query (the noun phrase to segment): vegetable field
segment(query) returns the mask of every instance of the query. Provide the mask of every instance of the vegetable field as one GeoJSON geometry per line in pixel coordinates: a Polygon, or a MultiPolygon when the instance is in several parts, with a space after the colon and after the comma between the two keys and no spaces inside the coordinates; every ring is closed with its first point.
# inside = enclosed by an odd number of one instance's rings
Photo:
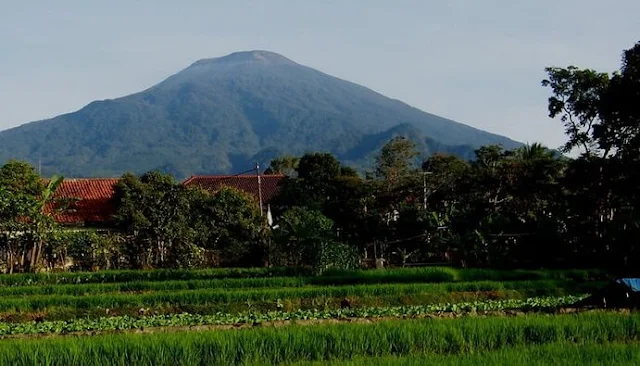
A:
{"type": "Polygon", "coordinates": [[[334,364],[338,365],[391,364],[475,364],[519,362],[532,357],[544,362],[567,364],[564,360],[605,359],[615,353],[621,362],[631,363],[639,358],[640,317],[625,312],[577,311],[571,306],[608,281],[607,273],[586,270],[538,271],[463,270],[447,268],[424,268],[329,272],[317,277],[301,269],[271,269],[225,269],[182,271],[120,271],[89,273],[25,274],[0,277],[0,364],[23,365],[141,364],[145,365],[258,364],[334,364]]]}

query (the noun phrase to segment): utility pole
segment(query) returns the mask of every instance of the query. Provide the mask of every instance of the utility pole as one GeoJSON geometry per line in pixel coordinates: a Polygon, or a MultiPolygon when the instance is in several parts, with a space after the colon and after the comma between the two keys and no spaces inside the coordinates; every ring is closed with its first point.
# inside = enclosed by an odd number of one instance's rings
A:
{"type": "Polygon", "coordinates": [[[42,168],[41,170],[42,166],[41,157],[40,155],[38,162],[38,173],[41,177],[42,173],[42,168]]]}
{"type": "Polygon", "coordinates": [[[259,163],[256,163],[255,169],[256,169],[257,182],[258,188],[259,203],[260,215],[262,218],[263,214],[263,201],[261,184],[261,180],[259,163]]]}
{"type": "Polygon", "coordinates": [[[423,174],[423,209],[426,211],[428,207],[427,198],[427,181],[426,179],[427,175],[432,174],[432,172],[428,171],[424,171],[423,174]]]}
{"type": "Polygon", "coordinates": [[[427,171],[423,172],[423,208],[425,212],[427,209],[427,192],[426,179],[427,171]]]}

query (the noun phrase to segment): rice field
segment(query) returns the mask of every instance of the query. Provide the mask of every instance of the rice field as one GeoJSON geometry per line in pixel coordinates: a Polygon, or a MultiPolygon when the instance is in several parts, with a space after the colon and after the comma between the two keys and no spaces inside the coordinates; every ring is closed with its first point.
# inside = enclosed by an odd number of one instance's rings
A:
{"type": "MultiPolygon", "coordinates": [[[[477,357],[490,359],[503,352],[510,358],[518,357],[516,350],[524,349],[535,355],[535,347],[546,346],[553,348],[562,355],[563,345],[568,344],[579,346],[589,344],[611,345],[613,349],[640,341],[640,316],[619,314],[581,314],[577,315],[529,315],[521,317],[501,317],[446,319],[400,320],[369,324],[326,324],[311,326],[292,326],[276,328],[257,328],[234,331],[177,332],[144,334],[117,334],[77,337],[64,337],[41,339],[13,339],[0,341],[0,364],[13,365],[85,365],[90,364],[113,365],[203,365],[287,364],[313,361],[332,362],[349,360],[355,358],[420,357],[435,358],[446,357],[467,359],[471,362],[477,357]]],[[[636,346],[631,346],[632,356],[638,354],[636,346]]]]}
{"type": "Polygon", "coordinates": [[[303,269],[215,269],[184,271],[111,271],[90,273],[21,274],[0,276],[0,365],[78,365],[93,364],[116,365],[175,365],[324,364],[347,365],[387,364],[398,365],[438,364],[511,364],[534,360],[540,364],[577,364],[572,360],[617,360],[631,364],[638,360],[640,339],[640,316],[629,312],[600,311],[576,312],[571,305],[603,285],[610,277],[604,272],[596,270],[519,271],[477,270],[434,267],[382,270],[329,272],[315,277],[303,269]]]}
{"type": "Polygon", "coordinates": [[[488,352],[450,355],[435,355],[421,356],[356,358],[348,361],[329,361],[303,362],[292,364],[298,366],[319,366],[323,365],[336,366],[367,366],[380,365],[403,366],[440,365],[485,365],[489,366],[536,365],[560,365],[564,366],[607,365],[634,366],[640,364],[640,344],[636,342],[621,342],[595,343],[591,342],[579,343],[560,342],[551,344],[510,347],[488,352]]]}
{"type": "Polygon", "coordinates": [[[457,269],[445,267],[423,267],[379,270],[328,271],[323,276],[311,277],[311,270],[292,268],[222,268],[195,270],[126,270],[91,272],[31,273],[15,274],[8,276],[0,276],[0,286],[42,285],[49,284],[107,283],[118,282],[188,280],[205,279],[241,279],[252,278],[267,279],[273,277],[302,277],[311,284],[395,283],[481,281],[485,280],[502,281],[527,280],[560,279],[583,280],[607,278],[607,273],[600,270],[503,270],[481,269],[457,269]]]}

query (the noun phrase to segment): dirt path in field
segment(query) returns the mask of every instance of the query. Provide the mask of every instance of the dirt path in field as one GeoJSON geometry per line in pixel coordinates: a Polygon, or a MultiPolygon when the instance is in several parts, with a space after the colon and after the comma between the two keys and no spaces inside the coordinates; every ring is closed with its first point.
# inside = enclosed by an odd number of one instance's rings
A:
{"type": "MultiPolygon", "coordinates": [[[[295,325],[300,326],[308,326],[326,324],[372,324],[386,321],[406,319],[410,320],[415,319],[438,318],[442,319],[447,318],[478,317],[523,316],[529,313],[539,313],[551,315],[566,314],[582,312],[598,312],[604,310],[594,310],[570,308],[564,308],[551,312],[530,311],[530,312],[514,310],[506,311],[497,311],[473,313],[452,313],[448,312],[399,317],[346,318],[317,319],[303,320],[266,321],[258,324],[246,323],[223,325],[168,326],[164,327],[155,327],[119,330],[89,331],[62,333],[21,334],[0,336],[0,340],[5,339],[33,339],[59,337],[81,337],[111,334],[145,334],[179,332],[193,332],[217,330],[224,331],[264,328],[277,328],[295,325]]],[[[629,310],[605,310],[608,312],[629,313],[629,310]]]]}

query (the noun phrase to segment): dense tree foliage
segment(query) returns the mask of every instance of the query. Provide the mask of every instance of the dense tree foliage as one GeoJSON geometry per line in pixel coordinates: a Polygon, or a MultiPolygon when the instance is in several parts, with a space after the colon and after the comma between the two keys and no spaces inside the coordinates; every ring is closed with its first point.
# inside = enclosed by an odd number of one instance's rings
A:
{"type": "Polygon", "coordinates": [[[357,267],[357,256],[352,247],[337,242],[333,230],[333,222],[328,218],[318,211],[310,210],[298,207],[294,207],[282,215],[278,229],[274,231],[271,255],[275,264],[283,266],[311,266],[317,273],[321,273],[327,269],[335,267],[345,269],[357,267]]]}
{"type": "Polygon", "coordinates": [[[47,212],[47,203],[53,199],[53,194],[62,181],[62,177],[54,177],[45,183],[30,165],[22,162],[11,161],[0,168],[0,245],[3,255],[5,270],[10,273],[17,271],[37,271],[42,265],[43,254],[54,232],[55,223],[51,216],[52,212],[47,212]]]}
{"type": "Polygon", "coordinates": [[[254,266],[262,265],[266,257],[266,225],[260,214],[259,210],[254,198],[244,192],[230,188],[224,188],[213,194],[204,192],[196,192],[194,203],[193,219],[197,234],[196,242],[205,249],[214,251],[222,264],[231,265],[254,266]]]}
{"type": "Polygon", "coordinates": [[[195,233],[190,222],[191,204],[189,195],[190,191],[183,185],[174,181],[173,177],[155,171],[143,175],[139,179],[131,174],[124,175],[116,187],[116,194],[115,199],[118,209],[114,218],[116,227],[128,236],[128,244],[125,248],[127,259],[132,266],[139,268],[175,266],[189,266],[195,258],[191,255],[194,249],[192,243],[195,233]]]}
{"type": "Polygon", "coordinates": [[[552,89],[553,94],[549,99],[549,117],[554,118],[559,116],[564,126],[568,141],[561,149],[565,152],[569,152],[576,148],[580,149],[583,154],[592,154],[597,147],[592,134],[600,123],[598,102],[602,94],[609,84],[609,74],[601,73],[589,69],[583,70],[573,66],[565,68],[551,67],[547,68],[548,78],[542,81],[542,85],[552,89]]]}
{"type": "Polygon", "coordinates": [[[289,155],[286,155],[278,158],[274,158],[271,162],[269,168],[265,172],[265,174],[278,174],[282,175],[293,176],[296,172],[300,159],[297,157],[289,155]]]}

